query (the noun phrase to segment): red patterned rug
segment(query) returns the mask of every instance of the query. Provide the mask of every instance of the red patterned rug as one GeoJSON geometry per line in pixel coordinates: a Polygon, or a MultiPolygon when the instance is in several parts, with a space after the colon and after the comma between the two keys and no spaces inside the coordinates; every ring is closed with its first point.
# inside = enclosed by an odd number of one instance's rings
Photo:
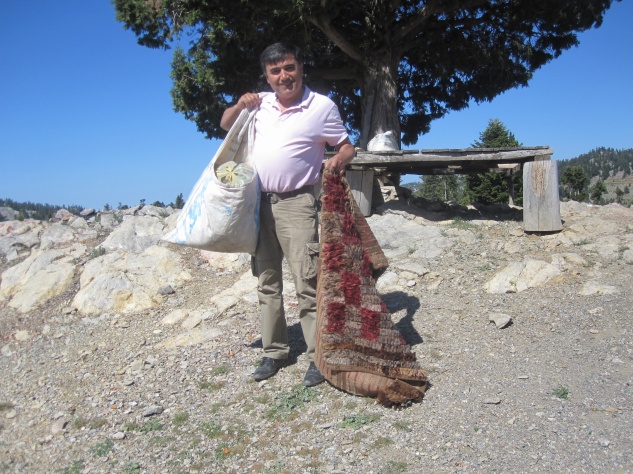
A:
{"type": "Polygon", "coordinates": [[[387,261],[370,228],[352,196],[347,181],[339,175],[324,171],[322,197],[320,263],[317,293],[317,329],[315,362],[320,371],[331,384],[352,394],[375,397],[385,406],[399,406],[408,402],[422,399],[426,388],[427,374],[418,365],[415,354],[404,340],[392,321],[387,308],[375,288],[377,275],[386,269],[387,261]]]}

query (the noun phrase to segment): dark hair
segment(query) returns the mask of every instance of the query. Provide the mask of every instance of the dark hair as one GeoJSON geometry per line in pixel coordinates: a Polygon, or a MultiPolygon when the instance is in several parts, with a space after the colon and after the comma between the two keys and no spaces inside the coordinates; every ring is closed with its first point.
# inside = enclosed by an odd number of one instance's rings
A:
{"type": "Polygon", "coordinates": [[[292,44],[279,42],[280,43],[275,43],[267,47],[260,55],[260,64],[263,72],[265,75],[267,65],[279,63],[289,56],[293,56],[300,64],[303,63],[303,54],[300,48],[292,44]]]}

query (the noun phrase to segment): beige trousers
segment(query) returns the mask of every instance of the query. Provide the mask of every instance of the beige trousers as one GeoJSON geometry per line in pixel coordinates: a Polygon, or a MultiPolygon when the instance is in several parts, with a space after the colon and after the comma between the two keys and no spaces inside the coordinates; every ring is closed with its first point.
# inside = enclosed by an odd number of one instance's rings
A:
{"type": "Polygon", "coordinates": [[[306,359],[313,362],[315,345],[316,305],[316,279],[319,247],[318,240],[316,201],[312,185],[300,190],[286,193],[262,193],[260,212],[260,229],[256,253],[253,259],[253,274],[258,277],[258,296],[261,314],[261,332],[264,355],[274,359],[286,359],[289,354],[288,336],[283,301],[282,262],[284,255],[291,270],[296,289],[300,323],[307,346],[306,359]]]}

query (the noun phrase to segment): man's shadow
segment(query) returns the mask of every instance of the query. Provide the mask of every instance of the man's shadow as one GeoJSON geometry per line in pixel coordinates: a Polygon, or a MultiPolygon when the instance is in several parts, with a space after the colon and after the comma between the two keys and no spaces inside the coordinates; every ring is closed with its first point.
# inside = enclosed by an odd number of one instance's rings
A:
{"type": "Polygon", "coordinates": [[[404,340],[411,346],[418,344],[423,343],[423,338],[414,327],[413,323],[414,315],[420,307],[420,302],[419,298],[407,294],[401,291],[395,291],[382,295],[382,298],[390,313],[394,314],[406,308],[406,313],[395,325],[401,334],[404,340]]]}
{"type": "MultiPolygon", "coordinates": [[[[288,338],[290,350],[289,354],[288,363],[289,365],[293,365],[297,363],[298,356],[307,350],[307,345],[304,339],[300,323],[298,322],[288,326],[288,338]]],[[[248,348],[253,348],[262,349],[263,347],[261,337],[248,344],[248,348]]]]}
{"type": "MultiPolygon", "coordinates": [[[[395,325],[405,341],[411,346],[418,344],[423,343],[423,338],[414,327],[413,322],[414,315],[420,307],[420,300],[416,297],[412,296],[400,291],[395,291],[381,296],[391,315],[406,308],[406,314],[395,325]]],[[[290,365],[296,364],[298,356],[307,350],[307,346],[304,339],[300,323],[296,322],[288,327],[288,336],[290,349],[289,360],[290,365]]],[[[262,348],[262,340],[260,338],[247,345],[251,348],[262,348]]]]}

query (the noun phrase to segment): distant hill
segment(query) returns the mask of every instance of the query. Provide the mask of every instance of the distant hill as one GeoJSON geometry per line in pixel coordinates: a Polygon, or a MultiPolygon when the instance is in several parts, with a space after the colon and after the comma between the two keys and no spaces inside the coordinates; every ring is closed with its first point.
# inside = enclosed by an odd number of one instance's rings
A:
{"type": "MultiPolygon", "coordinates": [[[[557,160],[559,175],[559,180],[567,168],[571,166],[580,166],[590,180],[588,187],[595,185],[598,180],[602,180],[606,186],[607,192],[602,195],[602,202],[607,203],[616,201],[616,191],[618,187],[624,194],[622,198],[623,203],[629,205],[633,204],[633,148],[627,149],[618,149],[599,147],[589,152],[568,160],[557,160]]],[[[84,208],[78,205],[61,205],[42,204],[30,202],[17,202],[11,199],[0,199],[0,208],[9,208],[15,211],[15,216],[10,216],[0,212],[0,221],[14,218],[23,219],[27,217],[42,220],[47,220],[58,210],[64,208],[75,214],[79,214],[84,208]]],[[[401,184],[402,186],[408,188],[413,192],[417,192],[423,182],[419,180],[401,184]]],[[[175,205],[170,203],[169,206],[181,208],[184,203],[181,193],[177,198],[175,205]]],[[[153,206],[166,207],[163,203],[156,201],[153,206]]],[[[129,206],[123,206],[119,204],[119,208],[126,208],[129,206]]]]}
{"type": "MultiPolygon", "coordinates": [[[[0,207],[5,207],[16,211],[18,219],[31,218],[39,220],[47,220],[60,209],[65,209],[74,214],[79,214],[84,208],[78,205],[58,205],[44,204],[29,202],[18,202],[11,199],[0,199],[0,207]]],[[[3,220],[0,215],[0,221],[3,220]]]]}
{"type": "Polygon", "coordinates": [[[558,160],[559,179],[568,167],[573,166],[580,166],[590,180],[589,186],[594,185],[598,180],[602,180],[606,186],[607,192],[602,195],[602,199],[606,202],[613,202],[616,198],[616,189],[619,188],[626,193],[623,198],[625,202],[629,203],[633,201],[633,196],[630,192],[633,188],[633,149],[624,149],[620,150],[611,148],[600,147],[574,158],[567,160],[558,160]],[[625,192],[629,189],[629,193],[625,192]]]}

